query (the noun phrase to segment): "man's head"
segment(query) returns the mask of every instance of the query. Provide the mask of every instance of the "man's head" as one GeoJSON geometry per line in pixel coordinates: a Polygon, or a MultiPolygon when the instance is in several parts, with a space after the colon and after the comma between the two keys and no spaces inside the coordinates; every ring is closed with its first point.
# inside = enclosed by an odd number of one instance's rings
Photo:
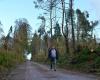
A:
{"type": "Polygon", "coordinates": [[[55,48],[55,46],[53,42],[52,42],[50,47],[53,48],[55,48]]]}
{"type": "Polygon", "coordinates": [[[94,52],[94,49],[92,47],[91,52],[94,52]]]}

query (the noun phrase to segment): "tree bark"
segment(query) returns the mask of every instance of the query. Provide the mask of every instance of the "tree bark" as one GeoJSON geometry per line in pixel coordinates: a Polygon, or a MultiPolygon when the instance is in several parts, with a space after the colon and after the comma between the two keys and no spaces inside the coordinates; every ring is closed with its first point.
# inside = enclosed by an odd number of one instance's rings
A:
{"type": "Polygon", "coordinates": [[[71,21],[72,33],[72,42],[73,54],[75,51],[75,36],[74,31],[73,18],[73,0],[70,0],[70,6],[69,4],[70,8],[70,15],[71,21]]]}

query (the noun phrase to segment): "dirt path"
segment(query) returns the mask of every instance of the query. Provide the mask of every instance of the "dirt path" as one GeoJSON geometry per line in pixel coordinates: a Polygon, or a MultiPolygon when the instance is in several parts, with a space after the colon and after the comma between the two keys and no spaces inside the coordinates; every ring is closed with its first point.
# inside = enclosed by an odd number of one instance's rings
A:
{"type": "Polygon", "coordinates": [[[8,80],[100,80],[100,78],[95,77],[97,76],[83,74],[79,73],[72,72],[58,69],[57,71],[49,70],[47,66],[42,65],[28,61],[27,62],[17,67],[14,71],[10,73],[7,79],[8,80]]]}

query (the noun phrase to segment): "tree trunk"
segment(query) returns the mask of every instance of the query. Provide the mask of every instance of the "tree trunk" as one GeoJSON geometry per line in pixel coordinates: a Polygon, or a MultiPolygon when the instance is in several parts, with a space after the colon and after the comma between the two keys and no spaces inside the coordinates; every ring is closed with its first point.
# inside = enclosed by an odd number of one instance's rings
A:
{"type": "Polygon", "coordinates": [[[63,15],[67,15],[65,13],[65,1],[63,0],[61,0],[62,4],[62,32],[65,38],[66,51],[67,55],[69,52],[69,47],[68,36],[68,32],[67,21],[66,22],[66,30],[67,28],[66,35],[63,30],[65,29],[63,29],[64,27],[64,20],[65,16],[63,15]]]}
{"type": "Polygon", "coordinates": [[[52,37],[52,0],[51,0],[50,5],[50,21],[51,33],[51,39],[52,37]]]}
{"type": "Polygon", "coordinates": [[[61,0],[62,4],[62,32],[64,36],[64,30],[63,32],[64,28],[63,30],[64,24],[64,19],[65,9],[65,5],[64,0],[61,0]]]}
{"type": "Polygon", "coordinates": [[[70,6],[69,4],[70,8],[70,15],[71,21],[72,33],[72,42],[73,54],[75,51],[75,36],[74,31],[73,18],[73,7],[72,9],[73,5],[73,0],[70,0],[70,6]]]}

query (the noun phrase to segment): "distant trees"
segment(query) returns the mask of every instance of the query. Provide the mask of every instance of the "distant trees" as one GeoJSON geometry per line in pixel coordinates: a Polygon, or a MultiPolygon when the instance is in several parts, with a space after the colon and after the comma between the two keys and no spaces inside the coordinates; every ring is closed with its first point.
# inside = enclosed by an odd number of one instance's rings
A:
{"type": "Polygon", "coordinates": [[[61,36],[61,30],[60,26],[58,22],[56,22],[56,24],[54,28],[54,36],[58,37],[61,36]]]}
{"type": "MultiPolygon", "coordinates": [[[[20,19],[16,20],[15,25],[13,28],[13,26],[11,26],[7,35],[8,36],[4,36],[0,37],[0,69],[0,74],[3,74],[3,76],[7,74],[4,73],[8,73],[8,71],[12,69],[12,68],[16,66],[16,64],[22,63],[24,60],[25,59],[24,54],[25,52],[23,51],[30,49],[28,48],[29,44],[30,40],[29,42],[30,35],[29,37],[31,31],[30,30],[30,25],[29,25],[27,20],[23,18],[24,19],[20,19]],[[15,29],[13,32],[14,27],[15,27],[15,29]]],[[[2,29],[1,26],[0,27],[0,36],[3,34],[1,34],[3,31],[2,29]]],[[[0,79],[1,80],[2,80],[1,76],[0,79]]]]}
{"type": "Polygon", "coordinates": [[[90,39],[93,39],[93,29],[98,25],[98,21],[97,20],[95,21],[90,21],[88,20],[89,16],[88,12],[87,11],[85,12],[80,12],[82,11],[78,9],[76,10],[77,20],[77,41],[78,43],[83,40],[84,41],[86,41],[90,39]]]}
{"type": "MultiPolygon", "coordinates": [[[[17,19],[15,22],[15,26],[13,26],[15,27],[11,26],[7,35],[7,36],[2,37],[1,39],[3,39],[3,46],[5,50],[12,50],[13,52],[13,50],[20,53],[24,53],[25,50],[29,51],[29,47],[31,40],[31,27],[28,22],[27,19],[23,18],[19,18],[21,19],[17,19]]],[[[0,26],[0,31],[1,29],[0,33],[4,31],[2,29],[0,26]]]]}
{"type": "Polygon", "coordinates": [[[25,52],[23,51],[28,49],[30,40],[29,41],[30,38],[31,28],[27,20],[28,19],[22,18],[24,19],[18,19],[15,21],[15,25],[14,36],[14,45],[15,51],[17,49],[18,51],[25,52]]]}
{"type": "Polygon", "coordinates": [[[2,36],[3,30],[1,26],[2,26],[1,20],[0,22],[0,38],[2,36]]]}
{"type": "Polygon", "coordinates": [[[13,38],[11,36],[12,30],[12,26],[11,26],[7,35],[4,40],[4,47],[8,52],[8,49],[11,49],[13,45],[13,38]]]}
{"type": "Polygon", "coordinates": [[[3,44],[3,41],[4,37],[3,33],[4,33],[2,28],[2,24],[0,20],[0,48],[3,44]]]}
{"type": "MultiPolygon", "coordinates": [[[[65,53],[70,54],[71,57],[75,56],[75,53],[78,53],[76,52],[78,47],[79,47],[79,45],[83,46],[84,45],[88,43],[86,42],[92,41],[94,40],[93,35],[93,29],[98,25],[98,21],[97,20],[95,21],[90,21],[89,19],[89,15],[87,11],[83,12],[79,9],[75,10],[73,7],[73,2],[74,4],[73,0],[69,0],[69,2],[65,0],[36,0],[35,2],[34,0],[35,7],[39,9],[42,9],[44,13],[44,11],[46,11],[45,16],[42,16],[40,17],[42,20],[43,23],[43,17],[45,17],[45,21],[46,19],[47,21],[46,17],[50,16],[49,17],[49,21],[50,31],[47,31],[47,33],[45,29],[45,31],[48,35],[49,34],[50,32],[51,36],[47,35],[49,36],[49,39],[46,40],[50,41],[50,39],[53,39],[53,41],[48,43],[54,44],[53,43],[54,41],[55,45],[57,45],[58,48],[59,46],[61,50],[62,48],[67,52],[65,53]],[[63,43],[66,45],[63,47],[63,43]],[[61,38],[60,37],[58,41],[58,39],[59,35],[61,38]],[[61,42],[59,41],[61,40],[64,42],[61,42]],[[57,44],[59,43],[60,45],[58,46],[57,44]],[[59,17],[59,21],[58,19],[59,17]],[[65,41],[63,41],[64,39],[65,41]],[[50,15],[47,15],[48,14],[50,15]],[[66,49],[65,47],[66,46],[66,49]]],[[[41,31],[42,34],[43,33],[39,27],[39,35],[41,31]]],[[[48,24],[45,24],[45,26],[46,28],[48,24]]],[[[44,40],[43,38],[42,40],[44,40]]]]}
{"type": "Polygon", "coordinates": [[[36,55],[40,52],[41,44],[41,39],[39,35],[38,36],[37,32],[35,32],[32,38],[31,44],[30,47],[31,47],[32,59],[35,58],[35,54],[36,55]]]}
{"type": "Polygon", "coordinates": [[[36,8],[44,10],[45,11],[43,11],[45,15],[46,13],[48,20],[49,18],[49,23],[51,38],[53,34],[53,26],[55,25],[57,16],[56,14],[57,10],[55,9],[59,8],[57,6],[60,2],[60,0],[35,0],[34,3],[35,4],[35,8],[36,8]]]}
{"type": "Polygon", "coordinates": [[[45,35],[45,30],[46,20],[44,16],[38,16],[38,19],[42,20],[42,22],[38,30],[38,32],[40,36],[41,37],[44,33],[45,35]]]}

